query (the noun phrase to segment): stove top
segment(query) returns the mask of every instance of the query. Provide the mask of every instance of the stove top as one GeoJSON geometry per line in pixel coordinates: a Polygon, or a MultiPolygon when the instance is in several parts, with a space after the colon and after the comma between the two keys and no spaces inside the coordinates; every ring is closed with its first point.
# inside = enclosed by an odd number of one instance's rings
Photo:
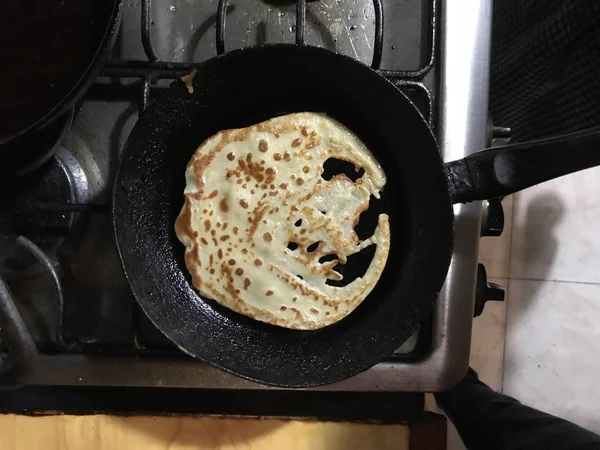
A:
{"type": "MultiPolygon", "coordinates": [[[[486,146],[487,102],[492,0],[476,0],[467,9],[454,2],[415,0],[396,2],[381,0],[328,0],[291,2],[275,0],[202,1],[176,0],[127,0],[121,27],[112,55],[100,77],[75,110],[71,127],[51,162],[45,165],[23,199],[18,199],[17,229],[38,244],[50,256],[60,287],[28,254],[13,258],[6,273],[20,309],[42,356],[27,383],[32,386],[147,387],[261,391],[282,390],[241,379],[183,355],[152,325],[138,307],[124,277],[116,251],[110,218],[110,196],[120,152],[139,114],[170,81],[191,71],[194,65],[227,50],[266,43],[293,42],[315,45],[346,54],[373,66],[392,81],[415,103],[434,130],[446,160],[458,159],[486,146]]],[[[481,219],[480,203],[456,206],[456,249],[446,283],[429,320],[386,361],[350,379],[311,391],[371,391],[418,392],[443,390],[455,384],[467,370],[481,219]]]]}

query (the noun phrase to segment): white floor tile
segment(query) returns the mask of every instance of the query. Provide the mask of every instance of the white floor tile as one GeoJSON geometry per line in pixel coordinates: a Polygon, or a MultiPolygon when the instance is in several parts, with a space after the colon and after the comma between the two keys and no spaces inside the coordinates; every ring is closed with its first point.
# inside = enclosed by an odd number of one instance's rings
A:
{"type": "Polygon", "coordinates": [[[508,278],[509,270],[511,234],[513,214],[513,196],[508,196],[502,202],[504,211],[505,221],[504,230],[501,236],[495,237],[485,237],[481,238],[479,248],[479,262],[485,265],[488,277],[501,278],[508,278]]]}
{"type": "Polygon", "coordinates": [[[600,386],[598,382],[600,374],[600,285],[541,281],[510,280],[510,294],[508,303],[503,392],[529,405],[549,413],[565,418],[600,434],[600,386]]]}
{"type": "MultiPolygon", "coordinates": [[[[502,391],[502,383],[504,356],[506,316],[506,306],[505,302],[487,302],[482,315],[474,319],[471,344],[470,364],[473,369],[478,372],[479,378],[496,391],[502,391]]],[[[503,286],[507,290],[507,281],[499,279],[489,279],[489,282],[496,283],[503,286]]]]}
{"type": "Polygon", "coordinates": [[[595,168],[557,179],[525,190],[514,195],[510,274],[509,278],[545,280],[574,281],[600,284],[600,168],[595,168]]]}

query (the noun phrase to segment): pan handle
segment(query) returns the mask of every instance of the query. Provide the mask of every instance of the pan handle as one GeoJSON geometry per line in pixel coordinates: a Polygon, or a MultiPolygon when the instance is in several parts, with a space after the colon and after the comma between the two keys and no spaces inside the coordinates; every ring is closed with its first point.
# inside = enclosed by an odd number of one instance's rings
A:
{"type": "Polygon", "coordinates": [[[565,135],[539,140],[514,144],[486,149],[459,160],[449,162],[445,164],[445,170],[448,181],[452,203],[463,203],[506,196],[537,184],[565,175],[600,165],[600,127],[598,127],[565,135]]]}

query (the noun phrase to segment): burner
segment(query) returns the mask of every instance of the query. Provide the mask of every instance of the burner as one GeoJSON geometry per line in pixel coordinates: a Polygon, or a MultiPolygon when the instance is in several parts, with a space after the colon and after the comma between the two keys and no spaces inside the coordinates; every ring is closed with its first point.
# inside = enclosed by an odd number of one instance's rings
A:
{"type": "MultiPolygon", "coordinates": [[[[23,235],[32,241],[55,262],[61,257],[66,255],[72,247],[73,237],[78,234],[83,217],[68,205],[87,203],[89,198],[87,176],[79,163],[65,148],[60,148],[50,161],[28,174],[3,182],[0,206],[6,225],[17,235],[23,235]]],[[[11,276],[26,277],[38,274],[41,269],[28,252],[18,252],[6,262],[5,267],[11,276]]]]}

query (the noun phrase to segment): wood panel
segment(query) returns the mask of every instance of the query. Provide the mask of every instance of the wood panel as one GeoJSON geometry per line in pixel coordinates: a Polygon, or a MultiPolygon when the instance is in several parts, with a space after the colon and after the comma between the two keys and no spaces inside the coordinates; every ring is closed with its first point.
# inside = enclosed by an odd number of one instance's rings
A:
{"type": "Polygon", "coordinates": [[[91,416],[60,416],[34,417],[6,415],[0,417],[0,449],[28,450],[32,449],[59,450],[87,449],[94,450],[178,450],[182,449],[249,450],[277,449],[296,450],[351,450],[356,449],[409,450],[409,427],[402,425],[376,425],[324,422],[196,417],[121,417],[101,415],[91,416]]]}

